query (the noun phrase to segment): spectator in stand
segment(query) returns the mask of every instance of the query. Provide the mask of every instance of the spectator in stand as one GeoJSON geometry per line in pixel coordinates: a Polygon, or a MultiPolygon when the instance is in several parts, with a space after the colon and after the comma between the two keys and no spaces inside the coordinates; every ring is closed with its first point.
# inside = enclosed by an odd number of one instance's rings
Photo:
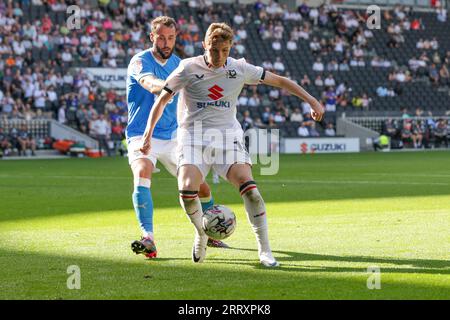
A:
{"type": "Polygon", "coordinates": [[[425,131],[423,127],[421,125],[420,121],[418,122],[413,123],[413,128],[412,130],[413,134],[413,138],[414,148],[422,148],[423,146],[423,141],[425,133],[425,131]]]}
{"type": "Polygon", "coordinates": [[[261,119],[263,123],[267,125],[268,123],[269,125],[269,120],[272,116],[271,110],[270,107],[266,107],[263,113],[262,114],[262,119],[261,119]]]}
{"type": "Polygon", "coordinates": [[[348,63],[347,59],[343,59],[339,65],[339,71],[350,71],[350,67],[348,63]]]}
{"type": "Polygon", "coordinates": [[[272,49],[276,51],[280,51],[282,48],[281,43],[278,39],[272,42],[272,49]]]}
{"type": "Polygon", "coordinates": [[[233,19],[234,24],[239,25],[243,24],[245,20],[244,21],[244,17],[243,17],[241,12],[239,12],[241,11],[237,12],[233,19]]]}
{"type": "Polygon", "coordinates": [[[367,111],[369,108],[370,104],[372,101],[372,99],[368,97],[367,93],[363,93],[362,98],[362,108],[367,111]]]}
{"type": "Polygon", "coordinates": [[[398,129],[396,123],[390,118],[389,118],[384,122],[383,126],[382,133],[390,137],[391,139],[391,140],[397,137],[398,133],[398,129]]]}
{"type": "Polygon", "coordinates": [[[302,1],[298,8],[298,12],[300,13],[303,18],[307,18],[309,15],[310,7],[304,2],[306,1],[302,1]]]}
{"type": "Polygon", "coordinates": [[[318,75],[315,80],[314,83],[316,87],[320,87],[324,86],[324,83],[322,79],[321,75],[318,75]]]}
{"type": "Polygon", "coordinates": [[[97,111],[92,104],[89,104],[88,106],[87,113],[89,122],[90,121],[96,120],[98,117],[98,113],[97,111]]]}
{"type": "Polygon", "coordinates": [[[298,49],[296,40],[295,39],[291,37],[289,41],[287,42],[286,46],[287,50],[292,51],[296,51],[298,49]]]}
{"type": "Polygon", "coordinates": [[[248,106],[253,107],[257,107],[261,105],[261,100],[256,92],[254,92],[252,96],[250,98],[248,102],[248,106]]]}
{"type": "Polygon", "coordinates": [[[285,67],[283,63],[282,62],[280,57],[277,57],[275,63],[273,65],[274,69],[279,72],[283,73],[285,71],[285,67]]]}
{"type": "Polygon", "coordinates": [[[66,112],[66,108],[64,104],[62,104],[58,110],[58,122],[61,124],[65,124],[67,123],[66,112]]]}
{"type": "Polygon", "coordinates": [[[249,101],[249,99],[247,95],[247,90],[244,89],[239,97],[238,102],[238,106],[247,106],[249,101]]]}
{"type": "Polygon", "coordinates": [[[326,79],[325,78],[324,85],[327,87],[335,87],[336,85],[336,83],[334,78],[332,74],[329,74],[326,79]]]}
{"type": "Polygon", "coordinates": [[[430,66],[429,71],[429,78],[432,84],[434,85],[438,85],[439,83],[439,73],[437,68],[435,64],[434,63],[430,66]]]}
{"type": "Polygon", "coordinates": [[[325,136],[330,137],[335,137],[336,135],[335,129],[334,128],[333,123],[329,122],[331,123],[328,123],[324,132],[325,134],[325,136]]]}
{"type": "Polygon", "coordinates": [[[409,145],[417,140],[412,130],[412,122],[409,120],[405,120],[403,124],[403,127],[401,131],[401,138],[404,146],[409,145]]]}
{"type": "Polygon", "coordinates": [[[301,113],[299,108],[295,108],[294,112],[291,114],[290,119],[291,122],[303,122],[303,117],[302,113],[301,113]]]}
{"type": "Polygon", "coordinates": [[[26,155],[26,150],[31,150],[32,155],[35,156],[36,146],[36,142],[35,140],[28,130],[27,125],[23,124],[17,134],[17,138],[19,153],[19,155],[26,155]]]}
{"type": "Polygon", "coordinates": [[[122,141],[122,140],[124,137],[124,126],[119,122],[121,121],[115,121],[114,123],[113,121],[113,126],[111,128],[111,140],[114,141],[122,141]]]}
{"type": "Polygon", "coordinates": [[[300,81],[302,87],[307,87],[311,85],[311,81],[306,73],[305,75],[304,73],[303,79],[302,77],[301,83],[300,81]]]}
{"type": "Polygon", "coordinates": [[[280,90],[274,87],[272,87],[269,92],[269,98],[273,101],[278,100],[280,97],[280,90]]]}
{"type": "Polygon", "coordinates": [[[298,135],[301,137],[309,137],[310,135],[308,128],[305,123],[306,122],[302,122],[299,128],[298,129],[298,135]]]}
{"type": "Polygon", "coordinates": [[[245,111],[243,115],[242,130],[243,128],[244,132],[253,127],[253,119],[252,119],[249,111],[245,111]]]}
{"type": "Polygon", "coordinates": [[[324,93],[322,98],[325,100],[325,108],[327,112],[335,112],[336,110],[337,97],[334,89],[331,85],[324,93]]]}
{"type": "Polygon", "coordinates": [[[268,71],[274,70],[273,65],[270,61],[266,60],[267,61],[263,61],[262,66],[265,69],[270,70],[268,71]]]}
{"type": "Polygon", "coordinates": [[[8,136],[4,131],[3,127],[0,126],[0,157],[3,156],[7,156],[11,153],[12,145],[8,136]]]}
{"type": "Polygon", "coordinates": [[[450,86],[450,73],[448,68],[446,64],[443,64],[440,69],[439,73],[440,83],[443,86],[450,86]]]}
{"type": "Polygon", "coordinates": [[[313,55],[318,55],[320,52],[322,48],[320,43],[317,38],[318,37],[314,37],[312,41],[310,42],[309,46],[313,55]]]}
{"type": "Polygon", "coordinates": [[[407,119],[411,118],[411,117],[407,108],[405,107],[404,106],[401,110],[402,116],[401,114],[402,119],[407,119]]]}
{"type": "Polygon", "coordinates": [[[376,91],[378,96],[381,97],[392,97],[396,95],[393,89],[391,88],[387,88],[380,86],[376,89],[376,91]]]}
{"type": "Polygon", "coordinates": [[[247,32],[244,26],[240,26],[240,27],[237,31],[236,33],[238,36],[240,40],[246,40],[248,36],[247,33],[247,32]]]}
{"type": "Polygon", "coordinates": [[[306,116],[310,114],[311,108],[310,104],[304,101],[304,102],[301,103],[303,116],[304,118],[308,117],[309,116],[306,116]]]}
{"type": "Polygon", "coordinates": [[[448,148],[448,136],[447,138],[448,132],[448,127],[446,121],[443,119],[439,119],[435,129],[434,130],[435,144],[435,148],[441,147],[442,143],[444,143],[445,147],[448,148]]]}
{"type": "Polygon", "coordinates": [[[79,109],[76,112],[76,117],[78,129],[82,132],[86,134],[87,134],[87,132],[89,124],[89,116],[88,111],[84,105],[81,105],[79,109]]]}
{"type": "Polygon", "coordinates": [[[309,127],[309,133],[311,137],[319,137],[320,135],[321,134],[317,131],[316,127],[316,123],[314,122],[313,121],[309,127]]]}
{"type": "Polygon", "coordinates": [[[339,66],[336,60],[334,59],[332,60],[328,63],[326,69],[328,70],[326,71],[332,72],[339,71],[339,66]]]}
{"type": "Polygon", "coordinates": [[[283,123],[287,120],[286,119],[285,116],[282,115],[280,111],[277,111],[273,117],[274,122],[278,124],[283,123]]]}
{"type": "Polygon", "coordinates": [[[111,153],[108,143],[111,133],[111,125],[106,119],[104,114],[100,114],[100,115],[97,119],[96,115],[91,122],[90,125],[90,133],[95,139],[99,141],[100,149],[104,149],[109,157],[111,153]]]}
{"type": "Polygon", "coordinates": [[[440,22],[445,23],[447,20],[447,10],[445,9],[443,5],[437,8],[436,7],[437,20],[440,22]]]}

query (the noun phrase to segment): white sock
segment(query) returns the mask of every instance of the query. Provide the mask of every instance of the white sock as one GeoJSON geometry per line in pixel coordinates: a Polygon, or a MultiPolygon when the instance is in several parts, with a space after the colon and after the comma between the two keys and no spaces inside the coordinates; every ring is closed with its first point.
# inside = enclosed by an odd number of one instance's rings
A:
{"type": "Polygon", "coordinates": [[[145,238],[149,238],[153,241],[154,240],[154,236],[153,232],[143,232],[143,237],[145,238]]]}
{"type": "Polygon", "coordinates": [[[250,223],[255,234],[258,245],[258,249],[259,253],[263,252],[270,253],[271,251],[269,243],[268,233],[267,216],[264,201],[261,196],[254,181],[249,181],[241,186],[240,189],[241,195],[243,199],[247,214],[248,219],[250,223]]]}
{"type": "Polygon", "coordinates": [[[180,203],[185,212],[191,221],[194,225],[196,230],[199,235],[204,235],[205,233],[202,227],[202,217],[203,215],[201,203],[197,192],[193,191],[180,191],[180,203]]]}

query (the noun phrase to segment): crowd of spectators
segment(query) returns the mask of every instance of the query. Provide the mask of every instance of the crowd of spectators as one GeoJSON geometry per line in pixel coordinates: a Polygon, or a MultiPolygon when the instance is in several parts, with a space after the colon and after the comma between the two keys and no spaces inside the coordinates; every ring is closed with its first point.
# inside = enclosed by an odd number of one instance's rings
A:
{"type": "Polygon", "coordinates": [[[28,129],[26,124],[23,124],[18,128],[13,127],[8,133],[0,125],[0,156],[7,156],[11,154],[15,150],[17,150],[19,156],[21,155],[25,156],[28,155],[32,156],[35,155],[36,147],[36,140],[30,133],[28,129]]]}
{"type": "MultiPolygon", "coordinates": [[[[321,91],[320,98],[328,113],[346,110],[349,106],[353,109],[370,110],[375,96],[382,97],[392,97],[402,94],[401,84],[412,82],[421,77],[428,78],[433,85],[449,87],[450,50],[442,57],[438,51],[439,43],[436,37],[418,41],[417,48],[423,51],[419,57],[411,59],[408,66],[403,66],[399,62],[377,53],[370,44],[374,35],[370,29],[365,28],[367,16],[361,12],[349,10],[339,10],[333,5],[323,5],[317,8],[309,7],[307,3],[303,3],[295,10],[290,10],[274,1],[270,1],[267,6],[258,1],[255,5],[259,20],[258,32],[262,41],[270,41],[274,52],[274,61],[263,61],[262,66],[269,70],[286,75],[306,88],[314,87],[321,91]],[[370,91],[354,91],[346,81],[337,82],[333,74],[355,70],[360,67],[382,68],[390,71],[386,83],[370,91]],[[315,60],[311,67],[316,77],[311,79],[307,74],[297,80],[289,75],[289,71],[285,66],[279,53],[282,50],[297,50],[301,41],[306,41],[315,60]],[[289,33],[282,22],[288,20],[295,21],[295,25],[289,33]],[[334,36],[318,36],[317,29],[321,30],[320,34],[332,30],[334,36]]],[[[383,10],[383,17],[388,23],[383,26],[389,37],[386,47],[400,48],[405,41],[408,32],[422,30],[426,27],[422,20],[415,17],[413,8],[399,5],[392,10],[383,10]]],[[[296,106],[287,107],[281,115],[273,110],[272,116],[254,120],[254,125],[275,126],[279,123],[289,122],[296,106]]],[[[276,101],[284,96],[282,90],[273,89],[268,92],[268,100],[276,101]]],[[[436,9],[439,22],[445,22],[447,13],[441,6],[436,9]]],[[[308,124],[299,126],[298,135],[305,135],[308,124]]],[[[308,108],[303,108],[302,118],[309,112],[308,108]]],[[[267,98],[261,97],[262,107],[267,98]]],[[[323,129],[328,128],[328,123],[324,123],[323,129]]],[[[248,92],[244,91],[241,95],[246,96],[248,92]]],[[[245,105],[246,97],[241,104],[245,105]]],[[[321,130],[322,135],[326,130],[321,130]]],[[[248,17],[247,22],[252,20],[248,17]]]]}
{"type": "Polygon", "coordinates": [[[444,146],[448,149],[448,141],[450,137],[450,125],[449,121],[443,118],[436,119],[429,110],[426,114],[421,108],[416,108],[415,113],[411,116],[407,108],[402,108],[402,115],[401,119],[387,119],[383,124],[381,133],[389,137],[392,148],[398,148],[409,147],[417,149],[426,148],[438,148],[444,146]]]}

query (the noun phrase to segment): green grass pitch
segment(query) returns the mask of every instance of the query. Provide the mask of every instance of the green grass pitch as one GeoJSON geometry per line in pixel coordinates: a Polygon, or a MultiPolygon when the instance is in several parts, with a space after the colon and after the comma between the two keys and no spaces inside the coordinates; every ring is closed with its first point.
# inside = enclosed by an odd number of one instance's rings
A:
{"type": "Polygon", "coordinates": [[[259,266],[254,237],[248,224],[239,194],[226,182],[212,186],[216,202],[232,207],[237,216],[237,230],[227,241],[233,248],[229,250],[208,248],[206,261],[198,266],[190,261],[194,229],[179,207],[176,181],[165,170],[153,177],[152,188],[155,206],[155,233],[159,254],[159,259],[149,261],[130,252],[130,242],[140,236],[131,200],[132,180],[126,158],[16,161],[0,161],[0,299],[450,299],[450,152],[416,153],[396,153],[281,156],[279,174],[274,176],[259,176],[257,166],[253,171],[267,205],[271,243],[274,254],[282,265],[279,269],[265,269],[259,266]],[[78,265],[81,272],[81,289],[70,291],[67,287],[69,265],[78,265]],[[380,289],[367,289],[368,267],[380,267],[380,289]]]}

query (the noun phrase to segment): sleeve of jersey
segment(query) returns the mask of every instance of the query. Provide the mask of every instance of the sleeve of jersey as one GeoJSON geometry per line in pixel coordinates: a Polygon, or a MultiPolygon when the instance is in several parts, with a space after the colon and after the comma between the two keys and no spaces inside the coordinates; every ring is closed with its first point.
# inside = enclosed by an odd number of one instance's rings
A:
{"type": "Polygon", "coordinates": [[[128,71],[130,75],[134,78],[139,82],[142,78],[149,75],[154,76],[154,72],[152,67],[150,63],[146,62],[141,59],[136,59],[130,63],[128,71]]]}
{"type": "Polygon", "coordinates": [[[186,69],[183,63],[180,63],[180,64],[169,76],[166,80],[165,87],[164,85],[164,90],[172,94],[175,94],[187,85],[188,79],[186,69]]]}
{"type": "Polygon", "coordinates": [[[265,76],[265,71],[262,67],[256,66],[255,66],[244,61],[243,64],[244,75],[245,79],[245,83],[249,85],[256,85],[260,83],[264,80],[265,76]]]}

